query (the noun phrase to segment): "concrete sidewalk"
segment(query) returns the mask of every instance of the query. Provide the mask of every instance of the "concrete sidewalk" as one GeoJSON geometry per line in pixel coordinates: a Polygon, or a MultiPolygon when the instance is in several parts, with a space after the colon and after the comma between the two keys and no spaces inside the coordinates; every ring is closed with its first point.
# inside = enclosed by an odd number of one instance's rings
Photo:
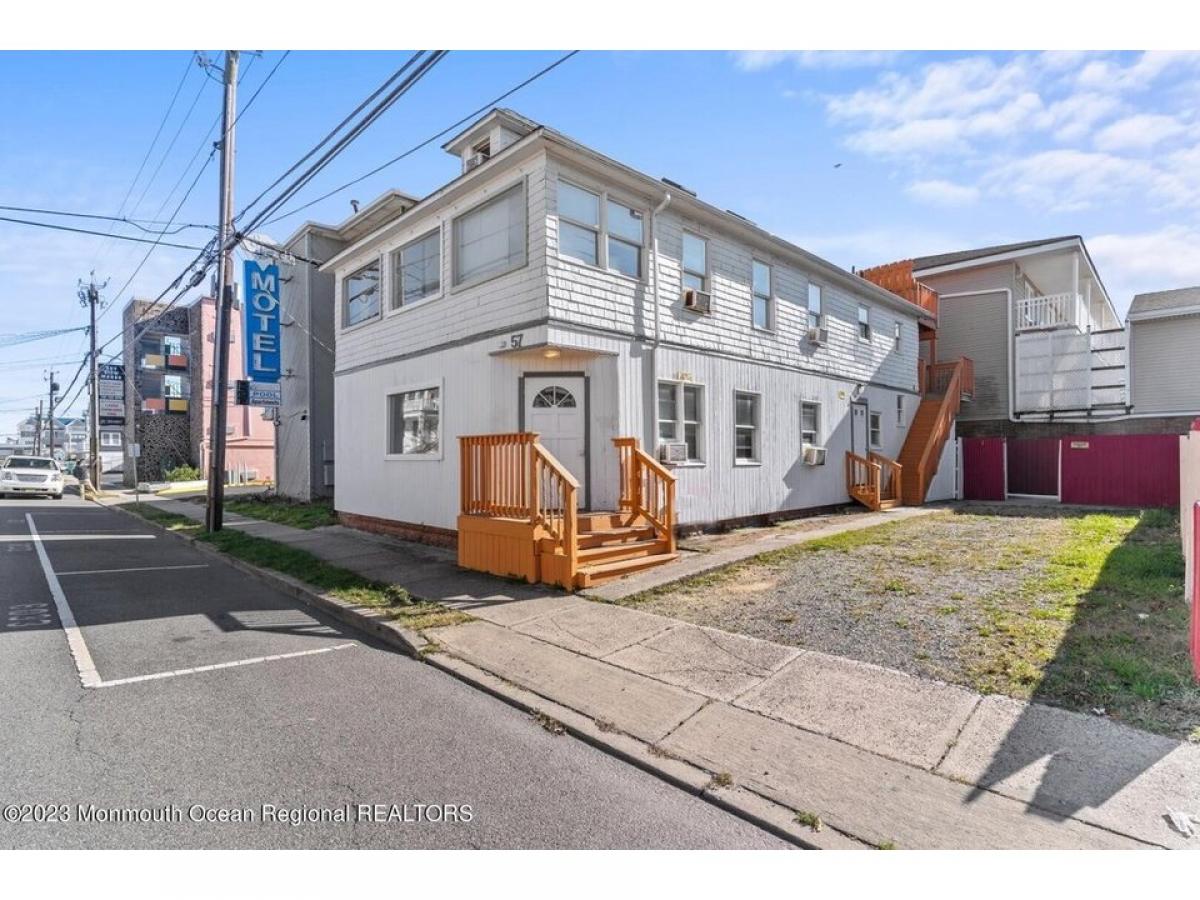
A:
{"type": "MultiPolygon", "coordinates": [[[[1200,816],[1200,746],[1141,732],[1108,720],[974,692],[859,662],[745,637],[533,586],[519,585],[458,569],[451,552],[335,527],[309,531],[228,515],[227,526],[297,547],[366,577],[403,586],[415,596],[469,612],[475,621],[425,632],[441,651],[429,661],[532,710],[568,721],[573,731],[641,765],[754,818],[790,829],[812,845],[827,847],[882,846],[921,848],[1200,846],[1170,827],[1169,809],[1200,816]],[[817,815],[826,827],[813,832],[791,820],[817,815]]],[[[176,501],[155,501],[157,507],[202,520],[202,506],[176,501]]],[[[830,533],[823,527],[792,535],[794,543],[830,533]]],[[[745,555],[772,549],[755,540],[745,555]]],[[[877,524],[873,517],[859,516],[855,528],[877,524]]]]}

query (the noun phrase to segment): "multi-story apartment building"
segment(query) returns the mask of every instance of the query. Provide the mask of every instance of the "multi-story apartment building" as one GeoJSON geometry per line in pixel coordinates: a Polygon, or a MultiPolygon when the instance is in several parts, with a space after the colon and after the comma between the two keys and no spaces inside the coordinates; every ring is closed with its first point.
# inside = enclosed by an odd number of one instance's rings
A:
{"type": "MultiPolygon", "coordinates": [[[[187,464],[208,471],[215,311],[213,298],[199,298],[190,305],[172,308],[134,299],[127,304],[123,313],[125,326],[124,363],[126,381],[125,402],[125,458],[123,470],[125,482],[162,480],[169,470],[187,464]],[[130,450],[135,442],[140,448],[140,457],[134,462],[130,450]]],[[[226,468],[231,477],[272,478],[274,469],[273,428],[260,409],[231,405],[228,412],[226,468]]],[[[230,355],[230,394],[232,400],[235,381],[244,370],[240,316],[236,311],[232,319],[230,355]]]]}
{"type": "Polygon", "coordinates": [[[338,298],[335,388],[336,508],[352,524],[433,538],[457,538],[463,564],[576,586],[672,555],[675,528],[785,515],[844,503],[870,487],[879,506],[919,404],[918,324],[926,313],[919,306],[838,267],[669,181],[653,178],[511,111],[497,109],[444,146],[460,166],[456,178],[407,209],[399,211],[325,262],[338,298]],[[634,546],[632,554],[607,544],[607,533],[634,546]],[[506,561],[486,563],[488,542],[506,561]]]}

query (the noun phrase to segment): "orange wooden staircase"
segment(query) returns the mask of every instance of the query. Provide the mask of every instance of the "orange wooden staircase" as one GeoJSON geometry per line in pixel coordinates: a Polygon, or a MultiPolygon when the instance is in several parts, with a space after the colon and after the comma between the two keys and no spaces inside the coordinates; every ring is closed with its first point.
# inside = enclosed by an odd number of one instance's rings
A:
{"type": "Polygon", "coordinates": [[[558,585],[569,590],[584,588],[676,559],[675,476],[638,446],[636,438],[614,438],[619,460],[620,498],[617,511],[579,512],[578,507],[579,483],[539,441],[537,434],[527,432],[459,437],[461,510],[458,519],[458,561],[461,566],[501,576],[558,585]]]}
{"type": "Polygon", "coordinates": [[[901,498],[904,505],[919,505],[923,504],[962,401],[973,397],[974,387],[973,361],[968,358],[962,358],[948,363],[922,364],[921,375],[922,400],[911,423],[898,460],[904,471],[901,498]]]}

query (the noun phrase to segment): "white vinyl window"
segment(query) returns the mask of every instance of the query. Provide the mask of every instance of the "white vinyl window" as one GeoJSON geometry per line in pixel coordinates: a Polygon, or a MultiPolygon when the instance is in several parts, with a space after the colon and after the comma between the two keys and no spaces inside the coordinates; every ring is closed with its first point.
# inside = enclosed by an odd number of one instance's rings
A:
{"type": "Polygon", "coordinates": [[[695,384],[661,381],[658,385],[659,437],[660,442],[684,442],[687,446],[688,462],[703,462],[703,387],[695,384]]]}
{"type": "Polygon", "coordinates": [[[771,267],[767,264],[753,259],[752,264],[752,322],[754,327],[765,330],[771,329],[773,324],[772,273],[771,267]]]}
{"type": "Polygon", "coordinates": [[[411,242],[393,254],[393,266],[392,309],[401,308],[437,294],[441,288],[441,232],[440,228],[411,242]]]}
{"type": "Polygon", "coordinates": [[[558,183],[559,255],[640,279],[642,272],[642,252],[645,238],[643,212],[610,198],[606,193],[590,191],[560,179],[558,183]]]}
{"type": "Polygon", "coordinates": [[[454,272],[454,285],[459,285],[496,276],[523,266],[526,260],[526,207],[524,183],[520,183],[459,217],[453,222],[454,272]]]}
{"type": "Polygon", "coordinates": [[[380,314],[380,273],[381,267],[379,261],[375,261],[347,275],[343,283],[343,322],[346,327],[352,326],[376,317],[380,314]]]}
{"type": "Polygon", "coordinates": [[[882,426],[881,422],[882,416],[880,412],[874,411],[869,413],[869,442],[871,447],[877,449],[881,447],[882,443],[882,426]]]}
{"type": "Polygon", "coordinates": [[[100,442],[102,446],[110,447],[119,446],[121,445],[121,434],[117,432],[100,432],[100,442]]]}
{"type": "Polygon", "coordinates": [[[858,335],[860,340],[869,342],[871,338],[870,310],[868,306],[859,304],[858,309],[858,335]]]}
{"type": "Polygon", "coordinates": [[[897,395],[896,400],[896,422],[899,427],[905,427],[906,422],[905,417],[905,399],[903,395],[897,395]]]}
{"type": "Polygon", "coordinates": [[[430,387],[422,389],[390,394],[387,398],[387,454],[393,456],[433,456],[440,453],[440,387],[430,387]]]}
{"type": "Polygon", "coordinates": [[[802,444],[809,444],[815,446],[820,446],[820,428],[821,408],[819,402],[801,401],[800,407],[801,437],[802,444]]]}
{"type": "Polygon", "coordinates": [[[684,231],[682,241],[682,265],[683,271],[682,280],[684,289],[693,289],[701,291],[707,291],[709,278],[708,273],[707,250],[707,240],[684,231]]]}
{"type": "Polygon", "coordinates": [[[900,351],[902,344],[902,325],[899,321],[894,324],[894,348],[896,351],[900,351]]]}
{"type": "Polygon", "coordinates": [[[735,462],[743,464],[757,462],[760,458],[760,445],[761,441],[760,422],[759,395],[746,392],[735,392],[735,443],[734,450],[735,462]]]}
{"type": "Polygon", "coordinates": [[[822,291],[821,286],[810,282],[808,286],[807,299],[807,304],[809,320],[809,326],[815,328],[821,326],[823,302],[822,291]]]}

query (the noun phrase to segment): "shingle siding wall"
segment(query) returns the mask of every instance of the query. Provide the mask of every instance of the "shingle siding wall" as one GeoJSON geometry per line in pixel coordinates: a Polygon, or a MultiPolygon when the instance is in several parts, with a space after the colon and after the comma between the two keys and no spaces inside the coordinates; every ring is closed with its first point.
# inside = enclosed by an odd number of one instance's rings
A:
{"type": "Polygon", "coordinates": [[[335,290],[338,329],[337,368],[339,372],[399,355],[419,351],[503,327],[546,317],[545,259],[546,213],[544,162],[539,158],[496,176],[460,200],[431,215],[421,216],[382,245],[348,260],[338,267],[335,290]],[[524,179],[527,186],[527,261],[523,267],[483,282],[458,288],[453,286],[452,222],[456,217],[524,179]],[[437,297],[406,309],[390,310],[393,282],[391,267],[391,252],[441,226],[441,292],[437,297]],[[373,259],[382,259],[382,317],[347,328],[341,328],[342,277],[369,263],[373,259]]]}
{"type": "MultiPolygon", "coordinates": [[[[661,337],[665,344],[785,365],[841,377],[915,390],[918,337],[916,319],[821,280],[829,342],[820,348],[807,342],[807,295],[810,275],[778,256],[679,216],[669,207],[658,217],[661,337]],[[681,255],[684,230],[708,239],[712,315],[700,315],[685,309],[681,300],[681,255]],[[754,259],[771,265],[774,298],[774,330],[764,332],[751,326],[751,272],[754,259]],[[873,335],[870,343],[858,340],[858,303],[869,305],[873,335]],[[902,328],[900,350],[894,349],[893,328],[898,320],[902,328]]],[[[588,187],[601,188],[605,185],[563,167],[552,158],[547,165],[547,273],[550,314],[556,321],[611,330],[638,337],[654,335],[653,289],[651,279],[637,280],[558,256],[557,184],[559,176],[588,187]]],[[[640,201],[649,231],[649,200],[640,201]]],[[[648,268],[649,248],[643,250],[643,269],[648,268]]],[[[638,198],[616,197],[634,204],[638,198]]]]}
{"type": "Polygon", "coordinates": [[[1200,411],[1200,315],[1131,322],[1131,344],[1130,351],[1134,413],[1190,414],[1200,411]]]}

